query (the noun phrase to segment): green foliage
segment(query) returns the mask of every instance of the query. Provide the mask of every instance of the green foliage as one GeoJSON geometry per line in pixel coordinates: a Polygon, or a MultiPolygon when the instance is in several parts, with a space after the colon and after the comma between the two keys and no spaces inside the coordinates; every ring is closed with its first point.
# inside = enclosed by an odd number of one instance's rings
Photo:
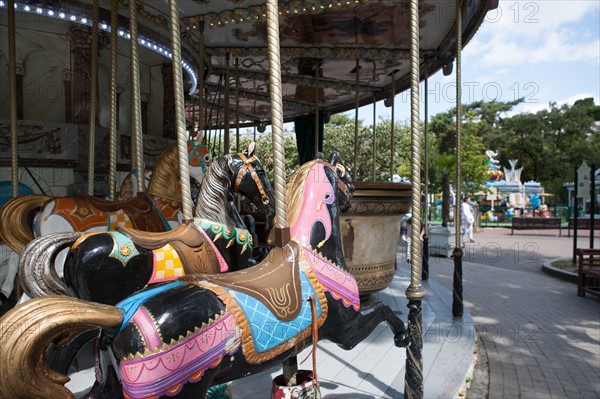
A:
{"type": "MultiPolygon", "coordinates": [[[[486,179],[485,149],[499,151],[498,159],[501,165],[507,167],[510,159],[519,159],[519,167],[523,167],[522,181],[535,180],[540,182],[548,192],[555,194],[554,202],[566,202],[566,191],[561,184],[566,181],[573,181],[574,171],[585,159],[589,165],[600,160],[600,130],[593,123],[600,121],[600,106],[595,105],[592,97],[576,101],[573,106],[550,104],[550,108],[536,113],[507,114],[521,99],[511,102],[479,102],[463,105],[461,123],[461,165],[462,181],[470,184],[463,186],[463,190],[472,193],[479,190],[486,179]]],[[[355,140],[355,119],[345,114],[336,114],[325,126],[324,155],[328,157],[333,150],[339,151],[353,179],[361,181],[389,181],[393,172],[409,179],[411,174],[411,136],[409,124],[395,122],[394,131],[393,171],[392,162],[391,121],[380,119],[376,125],[375,148],[373,152],[373,127],[358,120],[357,140],[355,140]],[[355,141],[357,150],[356,170],[354,170],[355,141]],[[375,177],[373,174],[375,153],[375,177]]],[[[431,192],[438,193],[442,191],[442,180],[447,179],[451,184],[455,179],[454,175],[456,132],[455,110],[433,115],[427,127],[427,131],[431,192]]],[[[273,151],[271,133],[257,136],[257,154],[267,169],[268,176],[272,178],[273,151]]],[[[295,136],[287,135],[284,142],[286,172],[288,177],[299,167],[295,136]]],[[[421,141],[422,179],[424,183],[424,137],[421,141]]],[[[252,139],[243,136],[240,147],[245,150],[252,139]]],[[[424,125],[420,133],[426,132],[424,125]]]]}
{"type": "MultiPolygon", "coordinates": [[[[577,100],[572,106],[566,105],[558,107],[554,102],[548,109],[533,113],[523,113],[507,116],[508,112],[523,99],[510,102],[479,102],[463,105],[461,163],[462,177],[463,181],[479,184],[484,181],[477,176],[485,177],[481,172],[486,170],[481,160],[486,149],[499,151],[498,159],[501,165],[507,167],[510,159],[519,159],[518,167],[523,167],[522,182],[533,180],[540,182],[548,192],[555,194],[554,201],[559,202],[566,202],[566,190],[562,187],[563,182],[573,180],[574,170],[585,160],[589,163],[598,162],[600,151],[600,132],[594,126],[594,121],[600,121],[600,106],[595,105],[592,98],[577,100]]],[[[455,152],[455,109],[433,116],[430,124],[432,134],[437,138],[439,154],[451,154],[455,152]]],[[[442,174],[434,173],[431,177],[432,182],[439,185],[442,174]]]]}
{"type": "Polygon", "coordinates": [[[392,125],[390,120],[380,120],[375,129],[375,152],[373,144],[373,125],[365,126],[359,119],[357,133],[358,139],[354,140],[355,132],[355,124],[354,119],[342,114],[332,116],[330,123],[325,125],[325,134],[323,150],[326,157],[334,150],[341,153],[343,162],[353,179],[359,181],[390,181],[394,172],[406,177],[410,177],[410,131],[407,125],[396,123],[394,127],[394,152],[392,156],[391,129],[392,125]],[[356,171],[354,167],[355,141],[357,154],[356,171]],[[392,171],[392,158],[393,156],[394,171],[392,171]]]}

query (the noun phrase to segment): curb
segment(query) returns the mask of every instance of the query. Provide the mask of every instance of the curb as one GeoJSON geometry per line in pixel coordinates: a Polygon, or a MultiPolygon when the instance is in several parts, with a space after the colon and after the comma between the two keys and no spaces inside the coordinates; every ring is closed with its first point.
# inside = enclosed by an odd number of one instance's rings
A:
{"type": "Polygon", "coordinates": [[[549,261],[542,262],[542,271],[552,276],[560,279],[566,281],[577,284],[578,278],[578,274],[576,273],[564,271],[560,269],[556,268],[551,265],[553,261],[559,260],[564,258],[556,258],[549,261]]]}

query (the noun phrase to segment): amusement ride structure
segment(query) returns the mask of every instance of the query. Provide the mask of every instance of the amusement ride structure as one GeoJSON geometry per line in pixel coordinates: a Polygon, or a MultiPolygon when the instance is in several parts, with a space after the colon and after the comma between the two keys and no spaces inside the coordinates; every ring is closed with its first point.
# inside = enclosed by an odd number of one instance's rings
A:
{"type": "MultiPolygon", "coordinates": [[[[383,301],[359,298],[359,287],[343,256],[339,212],[348,208],[355,188],[348,178],[356,168],[356,153],[322,159],[323,122],[330,115],[382,100],[393,108],[396,93],[411,89],[411,181],[393,188],[357,186],[358,190],[373,189],[376,210],[389,208],[389,197],[402,197],[401,214],[421,215],[421,136],[418,83],[442,68],[449,73],[454,65],[457,78],[457,111],[460,115],[460,50],[476,32],[488,11],[497,7],[497,1],[283,0],[79,1],[1,1],[1,58],[8,60],[8,74],[0,74],[0,86],[9,88],[0,110],[2,129],[11,133],[0,144],[11,152],[0,165],[12,173],[13,195],[17,197],[20,161],[48,170],[71,169],[70,184],[86,184],[88,194],[115,199],[117,169],[126,170],[129,158],[135,171],[140,171],[158,149],[176,141],[182,226],[173,232],[153,233],[124,228],[103,235],[115,245],[107,251],[124,265],[144,246],[145,262],[168,245],[170,254],[194,262],[190,253],[211,252],[217,274],[192,274],[197,268],[186,268],[186,277],[158,281],[113,306],[72,298],[62,284],[63,296],[43,294],[12,309],[0,321],[3,338],[0,349],[0,398],[72,397],[63,386],[65,379],[46,365],[48,345],[63,342],[85,328],[97,328],[96,380],[90,397],[148,397],[205,395],[210,386],[255,373],[281,362],[286,385],[292,385],[298,375],[295,355],[305,345],[324,337],[349,350],[364,339],[381,321],[390,325],[396,347],[406,347],[405,397],[423,397],[421,302],[426,293],[421,285],[421,240],[421,217],[412,217],[410,284],[406,292],[410,311],[406,325],[383,301]],[[270,240],[271,254],[256,266],[232,272],[212,244],[224,237],[243,246],[248,242],[221,225],[210,239],[192,209],[189,163],[201,154],[189,150],[194,139],[227,153],[234,147],[241,164],[238,177],[248,171],[265,206],[273,201],[276,209],[270,240]],[[239,148],[240,127],[255,125],[260,133],[270,123],[273,137],[274,161],[274,202],[253,153],[239,148]],[[301,165],[286,186],[283,156],[283,122],[295,122],[301,165]],[[264,339],[264,325],[273,326],[274,335],[264,339]],[[252,307],[267,315],[263,320],[248,310],[252,307]],[[230,135],[236,131],[235,146],[230,135]]],[[[41,247],[56,250],[63,236],[47,237],[18,251],[22,264],[36,253],[50,259],[41,247]]],[[[455,285],[454,317],[462,315],[462,287],[455,285]]],[[[462,248],[457,240],[454,253],[458,279],[462,274],[462,248]]],[[[457,189],[460,198],[460,126],[457,122],[457,189]]],[[[82,244],[78,241],[70,248],[67,263],[82,244]]],[[[61,286],[55,275],[46,284],[51,287],[61,286]]],[[[145,194],[143,179],[138,179],[138,193],[145,194]]],[[[242,176],[231,185],[237,193],[242,176]]],[[[82,207],[72,210],[84,219],[82,207]]],[[[371,205],[363,205],[359,212],[366,213],[371,205]]],[[[28,216],[16,222],[29,223],[28,216]]]]}

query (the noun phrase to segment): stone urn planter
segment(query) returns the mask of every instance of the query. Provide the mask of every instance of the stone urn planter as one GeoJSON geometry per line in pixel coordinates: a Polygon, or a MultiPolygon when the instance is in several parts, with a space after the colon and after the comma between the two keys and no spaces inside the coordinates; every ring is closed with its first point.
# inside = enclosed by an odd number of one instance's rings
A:
{"type": "Polygon", "coordinates": [[[396,266],[396,255],[400,230],[400,224],[402,217],[410,210],[410,200],[411,188],[410,183],[364,182],[354,182],[355,190],[351,203],[350,210],[340,215],[340,223],[345,259],[350,271],[356,277],[361,298],[388,287],[394,277],[396,266]]]}

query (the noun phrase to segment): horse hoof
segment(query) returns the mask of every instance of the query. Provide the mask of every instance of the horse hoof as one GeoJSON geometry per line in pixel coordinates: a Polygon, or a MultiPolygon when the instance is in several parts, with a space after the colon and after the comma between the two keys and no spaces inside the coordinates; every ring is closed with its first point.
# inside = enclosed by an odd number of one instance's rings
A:
{"type": "Polygon", "coordinates": [[[408,347],[410,343],[410,340],[406,332],[400,332],[402,333],[397,333],[394,338],[395,342],[396,347],[408,347]]]}

